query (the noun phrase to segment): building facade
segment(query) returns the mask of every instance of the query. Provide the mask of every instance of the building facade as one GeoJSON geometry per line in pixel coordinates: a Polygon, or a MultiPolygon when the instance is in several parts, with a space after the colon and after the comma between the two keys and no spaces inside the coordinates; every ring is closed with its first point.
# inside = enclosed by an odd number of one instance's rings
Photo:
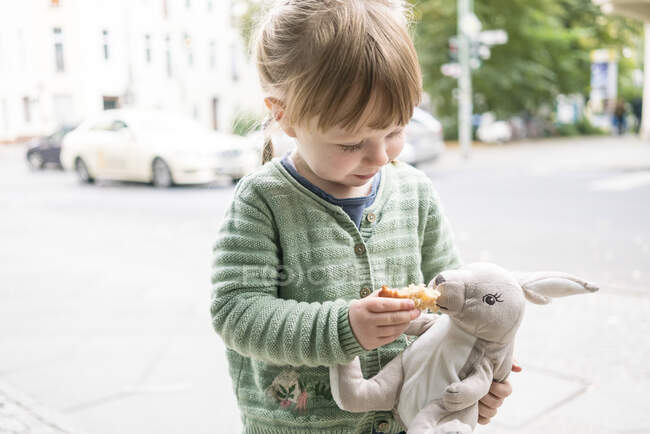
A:
{"type": "Polygon", "coordinates": [[[614,14],[634,19],[644,22],[644,61],[643,84],[643,103],[642,116],[640,130],[640,135],[645,141],[650,141],[650,0],[594,0],[595,3],[600,5],[603,11],[606,13],[614,14]]]}
{"type": "Polygon", "coordinates": [[[261,103],[257,80],[234,22],[234,0],[23,0],[19,2],[0,2],[0,141],[11,141],[22,137],[49,133],[59,125],[74,123],[95,112],[116,107],[158,108],[177,112],[194,118],[213,129],[229,131],[234,117],[240,111],[255,111],[261,103]]]}

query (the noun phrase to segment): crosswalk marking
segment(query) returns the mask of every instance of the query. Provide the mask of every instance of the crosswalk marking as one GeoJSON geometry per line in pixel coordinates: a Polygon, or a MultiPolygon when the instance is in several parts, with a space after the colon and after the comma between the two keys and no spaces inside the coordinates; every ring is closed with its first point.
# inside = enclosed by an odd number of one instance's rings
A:
{"type": "Polygon", "coordinates": [[[624,191],[650,184],[650,171],[640,171],[636,172],[614,176],[594,181],[590,185],[590,190],[595,191],[624,191]]]}

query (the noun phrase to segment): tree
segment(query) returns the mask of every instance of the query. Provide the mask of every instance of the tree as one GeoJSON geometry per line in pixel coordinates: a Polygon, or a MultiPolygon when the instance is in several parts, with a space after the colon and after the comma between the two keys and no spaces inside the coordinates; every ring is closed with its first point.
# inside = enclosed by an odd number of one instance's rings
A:
{"type": "MultiPolygon", "coordinates": [[[[476,0],[474,4],[475,12],[485,29],[505,29],[510,39],[506,45],[492,47],[491,56],[478,70],[473,71],[474,113],[492,111],[501,118],[526,112],[536,116],[543,107],[552,108],[557,94],[581,93],[588,96],[590,79],[590,51],[599,48],[614,48],[619,52],[624,47],[638,47],[643,25],[623,18],[605,16],[591,0],[546,0],[532,2],[528,0],[476,0]]],[[[423,70],[424,89],[431,95],[436,114],[454,125],[457,114],[457,103],[452,95],[457,85],[456,79],[443,76],[440,70],[442,64],[449,62],[448,39],[457,33],[456,2],[447,0],[422,0],[414,6],[418,22],[415,29],[415,40],[423,70]]],[[[624,82],[636,65],[629,61],[621,63],[619,73],[624,82]]]]}

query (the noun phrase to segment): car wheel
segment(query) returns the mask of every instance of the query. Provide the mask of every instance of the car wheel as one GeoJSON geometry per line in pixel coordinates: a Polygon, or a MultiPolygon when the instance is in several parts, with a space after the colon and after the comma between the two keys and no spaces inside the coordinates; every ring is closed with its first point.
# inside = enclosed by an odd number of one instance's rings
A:
{"type": "Polygon", "coordinates": [[[44,166],[44,160],[42,156],[37,152],[30,152],[27,157],[30,168],[34,170],[39,170],[43,168],[44,166]]]}
{"type": "Polygon", "coordinates": [[[95,179],[91,176],[85,163],[81,158],[77,158],[75,162],[75,170],[80,180],[84,183],[93,183],[95,179]]]}
{"type": "Polygon", "coordinates": [[[173,180],[170,169],[165,161],[160,158],[155,158],[152,164],[152,182],[155,187],[160,188],[167,188],[173,185],[173,180]]]}

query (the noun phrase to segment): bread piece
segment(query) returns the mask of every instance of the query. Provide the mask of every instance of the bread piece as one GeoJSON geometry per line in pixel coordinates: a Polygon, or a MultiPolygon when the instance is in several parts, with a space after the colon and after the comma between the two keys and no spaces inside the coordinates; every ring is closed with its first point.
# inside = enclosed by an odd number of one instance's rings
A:
{"type": "Polygon", "coordinates": [[[383,285],[378,295],[381,297],[411,299],[415,302],[415,307],[421,310],[426,310],[428,309],[433,312],[437,312],[439,308],[436,303],[437,299],[441,294],[438,290],[428,287],[423,284],[417,285],[412,284],[407,287],[396,289],[383,285]]]}

